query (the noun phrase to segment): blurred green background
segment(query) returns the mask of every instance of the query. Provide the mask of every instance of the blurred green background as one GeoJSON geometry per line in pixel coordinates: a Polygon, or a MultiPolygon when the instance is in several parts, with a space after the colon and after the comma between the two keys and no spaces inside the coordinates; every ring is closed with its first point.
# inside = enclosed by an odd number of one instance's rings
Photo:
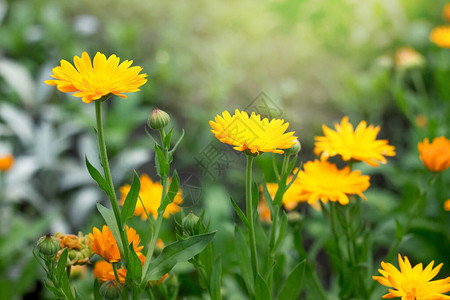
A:
{"type": "MultiPolygon", "coordinates": [[[[0,249],[0,299],[35,298],[46,293],[39,282],[40,270],[30,254],[34,242],[44,232],[87,233],[103,223],[95,209],[95,203],[106,199],[87,172],[84,162],[85,155],[99,166],[94,127],[94,107],[44,84],[61,58],[71,62],[85,50],[93,57],[97,51],[108,55],[115,54],[123,60],[131,59],[149,75],[142,92],[130,94],[127,100],[115,97],[108,101],[105,129],[114,180],[117,186],[130,182],[133,168],[156,179],[151,142],[145,135],[144,126],[153,106],[161,108],[171,115],[177,137],[183,127],[187,134],[174,159],[175,166],[181,175],[185,197],[185,210],[200,213],[204,208],[211,218],[213,229],[220,229],[215,241],[216,248],[232,252],[233,213],[229,201],[229,195],[241,202],[244,197],[243,158],[213,140],[208,121],[224,110],[245,109],[257,110],[264,115],[286,119],[302,143],[302,161],[312,159],[314,136],[322,134],[320,127],[323,123],[330,127],[345,114],[355,126],[361,119],[382,126],[380,137],[389,139],[399,153],[388,164],[377,168],[359,167],[372,178],[366,205],[367,219],[374,231],[374,256],[381,259],[395,234],[395,218],[403,219],[427,175],[418,157],[417,143],[427,137],[448,135],[449,122],[448,73],[448,50],[438,48],[430,43],[428,36],[433,27],[444,22],[441,11],[445,1],[413,0],[344,0],[212,1],[200,0],[182,1],[103,0],[99,1],[0,0],[0,151],[14,154],[16,161],[14,168],[6,174],[1,226],[9,234],[3,237],[0,249]],[[395,50],[411,46],[424,56],[426,62],[419,69],[401,70],[394,63],[395,50]],[[210,145],[218,146],[228,162],[206,173],[199,162],[210,145]],[[428,121],[422,126],[415,121],[420,114],[428,121]]],[[[401,252],[412,256],[414,262],[444,261],[444,275],[450,271],[448,217],[442,216],[441,202],[448,198],[448,172],[439,177],[440,187],[430,195],[425,218],[413,227],[416,237],[402,244],[401,252]],[[448,223],[432,222],[437,214],[448,223]]],[[[257,180],[271,179],[271,156],[267,153],[257,160],[257,180]]],[[[305,233],[311,241],[325,229],[321,217],[313,212],[305,233]]],[[[224,278],[225,290],[232,291],[237,284],[232,275],[238,271],[230,267],[224,278]]],[[[136,220],[136,227],[145,241],[150,237],[143,222],[136,220]]],[[[328,263],[319,264],[326,287],[333,284],[326,275],[328,263]]],[[[169,242],[174,239],[173,224],[168,224],[163,236],[169,242]]],[[[194,289],[185,295],[196,295],[201,292],[194,289]]],[[[239,299],[239,288],[236,296],[229,294],[229,299],[239,299]]]]}

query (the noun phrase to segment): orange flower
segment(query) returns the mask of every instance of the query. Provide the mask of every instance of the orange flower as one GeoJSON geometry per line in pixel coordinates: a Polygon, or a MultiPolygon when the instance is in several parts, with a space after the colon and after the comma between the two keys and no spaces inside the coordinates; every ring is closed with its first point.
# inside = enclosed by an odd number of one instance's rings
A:
{"type": "MultiPolygon", "coordinates": [[[[93,274],[99,281],[104,282],[108,281],[109,280],[115,280],[115,277],[113,268],[112,264],[106,261],[97,261],[94,266],[93,274]]],[[[121,268],[116,271],[118,271],[119,279],[121,283],[125,283],[125,281],[127,270],[122,267],[121,268]]]]}
{"type": "Polygon", "coordinates": [[[449,199],[445,201],[444,204],[444,210],[449,211],[450,211],[450,199],[449,199]]]}
{"type": "MultiPolygon", "coordinates": [[[[145,174],[140,175],[140,181],[141,185],[139,194],[140,200],[138,197],[136,204],[134,215],[139,216],[144,220],[147,219],[146,211],[150,215],[152,215],[156,219],[157,215],[157,211],[160,205],[163,188],[159,182],[153,182],[151,178],[145,174]]],[[[164,215],[165,218],[168,218],[170,214],[176,213],[180,211],[179,205],[183,203],[183,199],[180,190],[172,202],[166,208],[164,215]]],[[[130,190],[131,186],[127,184],[120,188],[121,198],[120,204],[123,205],[126,197],[130,190]]]]}
{"type": "Polygon", "coordinates": [[[321,160],[325,160],[329,157],[340,155],[344,161],[355,160],[365,162],[372,166],[378,166],[378,161],[384,164],[388,160],[383,156],[395,156],[395,147],[388,144],[388,140],[375,140],[380,128],[379,126],[368,125],[365,121],[359,123],[354,131],[352,124],[348,123],[348,117],[344,117],[340,124],[335,123],[335,131],[322,124],[324,136],[315,137],[315,146],[314,153],[321,156],[321,160]]]}
{"type": "Polygon", "coordinates": [[[450,165],[450,140],[449,140],[442,136],[434,139],[430,145],[428,137],[424,139],[423,143],[418,143],[418,149],[420,154],[420,158],[425,166],[427,168],[431,171],[436,172],[440,172],[446,170],[450,165]]]}
{"type": "Polygon", "coordinates": [[[1,155],[0,158],[0,171],[5,172],[7,171],[13,166],[14,162],[14,156],[10,155],[11,154],[7,154],[5,155],[1,155]]]}
{"type": "Polygon", "coordinates": [[[92,63],[88,54],[83,52],[81,58],[77,56],[74,57],[74,66],[66,60],[61,60],[61,65],[52,69],[54,75],[50,75],[57,80],[48,80],[44,83],[55,86],[62,92],[77,92],[72,95],[81,98],[83,102],[88,103],[106,96],[113,94],[123,98],[128,98],[123,93],[139,91],[139,87],[147,82],[147,74],[139,74],[142,68],[138,66],[130,67],[133,62],[126,60],[119,65],[120,58],[113,54],[107,59],[104,54],[97,52],[92,63]]]}
{"type": "MultiPolygon", "coordinates": [[[[111,263],[120,261],[120,253],[116,241],[113,236],[108,226],[104,225],[101,231],[95,227],[93,229],[93,233],[89,233],[90,243],[91,248],[93,252],[101,256],[107,261],[111,263]]],[[[143,255],[139,252],[143,249],[143,246],[139,246],[140,240],[139,236],[133,228],[126,226],[126,228],[129,244],[133,243],[134,249],[138,256],[143,255]]]]}
{"type": "Polygon", "coordinates": [[[448,25],[441,25],[443,26],[438,26],[434,28],[430,34],[430,40],[434,43],[439,47],[444,48],[450,48],[450,26],[448,25]]]}
{"type": "Polygon", "coordinates": [[[357,194],[366,200],[365,196],[362,194],[370,185],[369,180],[369,176],[361,175],[360,171],[351,171],[348,166],[340,170],[338,169],[336,165],[326,161],[320,161],[316,159],[315,161],[311,161],[304,164],[304,170],[299,173],[298,177],[302,191],[299,198],[311,204],[314,203],[320,199],[323,203],[327,203],[329,201],[338,201],[340,204],[345,205],[349,203],[348,195],[357,194]]]}

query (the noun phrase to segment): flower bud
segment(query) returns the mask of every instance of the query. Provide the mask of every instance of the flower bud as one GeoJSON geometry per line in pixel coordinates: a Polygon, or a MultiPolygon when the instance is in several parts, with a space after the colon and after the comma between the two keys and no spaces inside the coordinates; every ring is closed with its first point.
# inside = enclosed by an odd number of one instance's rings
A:
{"type": "Polygon", "coordinates": [[[122,291],[121,285],[116,281],[114,280],[110,280],[106,282],[101,285],[100,290],[100,294],[104,299],[109,300],[119,299],[122,291]]]}
{"type": "Polygon", "coordinates": [[[60,245],[58,240],[54,237],[49,234],[47,234],[39,239],[37,243],[37,250],[38,248],[40,254],[45,258],[51,258],[55,256],[58,252],[60,248],[60,245]]]}
{"type": "Polygon", "coordinates": [[[199,219],[196,215],[191,212],[182,220],[183,231],[190,235],[194,235],[195,233],[195,227],[199,219]]]}
{"type": "Polygon", "coordinates": [[[301,149],[301,145],[298,139],[296,139],[295,143],[291,148],[287,149],[284,150],[285,154],[288,155],[295,155],[299,153],[301,149]]]}
{"type": "Polygon", "coordinates": [[[165,112],[159,109],[153,109],[152,113],[151,114],[148,119],[147,123],[150,128],[157,130],[162,129],[168,125],[170,121],[170,116],[165,112]]]}

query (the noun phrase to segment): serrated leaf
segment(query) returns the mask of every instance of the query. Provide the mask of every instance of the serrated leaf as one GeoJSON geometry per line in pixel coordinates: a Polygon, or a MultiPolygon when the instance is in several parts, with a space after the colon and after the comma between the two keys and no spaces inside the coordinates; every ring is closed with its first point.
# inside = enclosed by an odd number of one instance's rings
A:
{"type": "Polygon", "coordinates": [[[113,212],[99,203],[97,203],[97,208],[100,213],[105,221],[111,232],[118,246],[121,257],[124,257],[124,251],[120,233],[118,225],[113,212]]]}
{"type": "Polygon", "coordinates": [[[123,207],[121,213],[122,224],[123,230],[126,228],[126,221],[134,215],[135,207],[136,207],[137,199],[139,195],[140,187],[140,181],[139,177],[136,172],[134,172],[134,176],[132,184],[130,189],[125,199],[123,207]]]}
{"type": "Polygon", "coordinates": [[[248,229],[249,225],[248,221],[245,215],[239,207],[232,198],[231,196],[230,199],[230,200],[234,209],[242,221],[247,227],[248,229]]]}
{"type": "Polygon", "coordinates": [[[144,278],[145,278],[144,282],[151,280],[158,280],[172,269],[177,263],[187,261],[202,251],[205,247],[213,238],[216,232],[209,233],[193,236],[173,243],[165,247],[160,255],[155,259],[150,262],[147,273],[144,278]]]}
{"type": "MultiPolygon", "coordinates": [[[[256,278],[255,285],[256,289],[256,299],[264,299],[271,300],[272,298],[271,291],[270,291],[268,286],[264,279],[258,274],[256,278]]],[[[294,299],[296,298],[292,298],[290,299],[294,299]]]]}
{"type": "Polygon", "coordinates": [[[139,284],[142,276],[142,263],[141,261],[135,252],[133,242],[129,244],[129,255],[127,261],[127,272],[125,280],[126,284],[131,285],[133,285],[133,283],[139,284]]]}
{"type": "Polygon", "coordinates": [[[97,183],[100,188],[106,193],[108,197],[111,197],[112,194],[108,184],[101,174],[89,161],[86,155],[85,157],[86,165],[88,169],[88,171],[91,176],[97,183]]]}
{"type": "Polygon", "coordinates": [[[277,299],[282,300],[288,300],[297,299],[300,294],[302,290],[302,286],[305,268],[305,260],[304,260],[297,265],[288,276],[285,282],[280,291],[279,295],[277,299]]]}
{"type": "Polygon", "coordinates": [[[235,251],[239,265],[241,270],[241,274],[243,278],[247,288],[248,292],[253,295],[255,294],[255,289],[254,285],[253,272],[250,262],[249,251],[249,247],[245,241],[243,234],[239,228],[235,225],[235,237],[234,241],[235,245],[235,251]]]}

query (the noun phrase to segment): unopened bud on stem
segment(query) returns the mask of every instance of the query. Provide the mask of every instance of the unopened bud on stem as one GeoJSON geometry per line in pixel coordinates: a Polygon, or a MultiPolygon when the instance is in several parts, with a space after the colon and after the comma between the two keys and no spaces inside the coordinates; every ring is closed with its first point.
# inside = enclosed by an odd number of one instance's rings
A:
{"type": "Polygon", "coordinates": [[[154,109],[149,117],[147,124],[153,129],[158,130],[162,129],[168,125],[170,121],[170,116],[165,112],[159,109],[154,109]]]}

